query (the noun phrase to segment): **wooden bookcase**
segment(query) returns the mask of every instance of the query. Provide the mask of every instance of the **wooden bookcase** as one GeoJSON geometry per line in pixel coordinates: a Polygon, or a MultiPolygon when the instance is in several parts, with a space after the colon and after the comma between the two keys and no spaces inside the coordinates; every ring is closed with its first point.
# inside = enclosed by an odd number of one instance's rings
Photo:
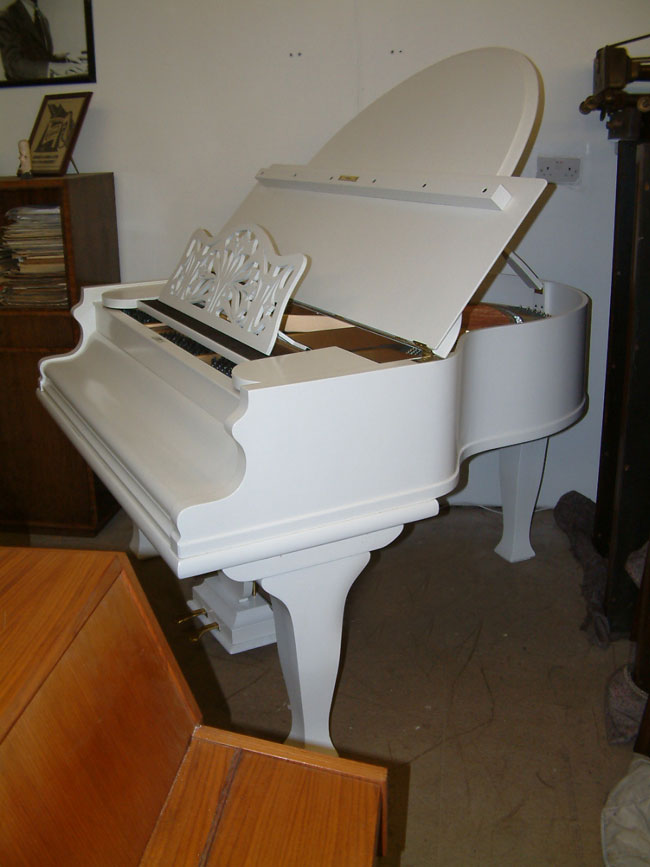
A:
{"type": "Polygon", "coordinates": [[[0,442],[2,446],[2,460],[0,464],[0,528],[7,530],[86,534],[95,534],[117,509],[117,504],[41,406],[36,397],[39,359],[49,355],[67,352],[76,345],[80,333],[69,309],[78,302],[83,285],[119,282],[120,277],[113,176],[110,172],[35,179],[0,178],[0,231],[7,222],[6,214],[12,208],[22,206],[59,206],[61,210],[68,304],[66,309],[0,307],[0,381],[2,388],[0,407],[0,442]]]}

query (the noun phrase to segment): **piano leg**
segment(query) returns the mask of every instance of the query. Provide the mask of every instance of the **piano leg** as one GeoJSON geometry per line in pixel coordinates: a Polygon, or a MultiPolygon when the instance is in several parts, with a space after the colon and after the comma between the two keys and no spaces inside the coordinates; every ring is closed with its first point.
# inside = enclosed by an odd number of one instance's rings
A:
{"type": "Polygon", "coordinates": [[[133,529],[129,547],[130,552],[138,559],[143,560],[159,556],[158,552],[151,544],[148,539],[137,526],[133,523],[133,529]]]}
{"type": "Polygon", "coordinates": [[[336,754],[329,732],[329,720],[339,665],[343,615],[348,590],[369,561],[369,551],[383,547],[395,539],[403,528],[398,526],[260,562],[222,570],[234,580],[245,580],[253,577],[271,597],[274,616],[279,657],[288,693],[292,716],[292,727],[286,742],[321,752],[336,754]]]}
{"type": "Polygon", "coordinates": [[[532,519],[542,480],[548,441],[548,437],[507,447],[500,450],[500,479],[501,483],[503,528],[501,540],[495,549],[496,553],[509,562],[517,562],[534,557],[535,553],[530,543],[530,531],[532,519]]]}
{"type": "Polygon", "coordinates": [[[331,563],[321,564],[284,575],[273,576],[262,581],[263,588],[271,595],[275,621],[279,657],[287,688],[292,715],[292,725],[287,743],[298,746],[308,746],[319,751],[336,753],[329,734],[329,721],[334,690],[339,667],[342,625],[345,602],[349,589],[369,561],[370,553],[363,553],[331,563]]]}

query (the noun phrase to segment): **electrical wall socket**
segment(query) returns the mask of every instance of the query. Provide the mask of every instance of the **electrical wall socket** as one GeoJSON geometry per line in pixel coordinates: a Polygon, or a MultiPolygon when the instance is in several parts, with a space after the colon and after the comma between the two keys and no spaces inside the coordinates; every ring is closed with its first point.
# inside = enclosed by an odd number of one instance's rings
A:
{"type": "Polygon", "coordinates": [[[544,179],[550,183],[559,184],[573,184],[577,183],[580,177],[580,158],[556,157],[547,157],[541,156],[537,158],[537,168],[536,177],[544,179]]]}

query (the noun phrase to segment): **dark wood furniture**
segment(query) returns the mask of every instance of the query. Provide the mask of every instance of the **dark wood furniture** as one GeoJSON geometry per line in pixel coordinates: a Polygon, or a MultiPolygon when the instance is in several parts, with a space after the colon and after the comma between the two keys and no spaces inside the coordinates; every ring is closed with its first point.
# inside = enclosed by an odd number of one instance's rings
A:
{"type": "Polygon", "coordinates": [[[69,309],[77,303],[84,285],[119,282],[120,277],[113,175],[107,173],[24,180],[13,178],[0,179],[0,230],[6,222],[6,211],[17,206],[58,205],[61,209],[68,298],[68,309],[15,309],[0,306],[0,381],[2,385],[0,408],[0,438],[3,454],[0,470],[0,528],[10,530],[90,534],[97,531],[118,508],[115,502],[38,402],[36,396],[39,360],[45,356],[70,351],[78,340],[78,331],[69,309]]]}
{"type": "Polygon", "coordinates": [[[650,491],[647,480],[650,469],[650,412],[647,398],[650,381],[650,297],[647,291],[650,269],[650,90],[626,86],[650,80],[650,62],[648,57],[631,57],[626,47],[646,37],[641,36],[599,48],[593,63],[593,91],[580,105],[581,113],[599,112],[601,121],[605,119],[609,138],[617,140],[617,175],[611,295],[605,392],[598,485],[593,539],[596,550],[606,560],[607,574],[603,604],[613,637],[630,634],[638,592],[626,568],[628,556],[644,544],[650,531],[650,491]]]}
{"type": "MultiPolygon", "coordinates": [[[[632,674],[632,678],[635,684],[646,693],[650,693],[650,547],[645,562],[632,632],[632,640],[636,642],[635,659],[632,674]]],[[[650,701],[648,701],[641,722],[634,749],[639,753],[650,756],[650,701]]]]}
{"type": "Polygon", "coordinates": [[[112,866],[138,865],[288,867],[360,867],[373,864],[380,824],[385,828],[386,770],[202,726],[198,710],[124,554],[105,552],[0,548],[0,715],[0,864],[112,866]]]}
{"type": "Polygon", "coordinates": [[[650,385],[650,295],[647,290],[650,272],[650,141],[618,141],[618,163],[616,209],[606,384],[594,537],[595,548],[606,558],[608,567],[604,606],[613,635],[627,634],[631,626],[637,599],[637,590],[626,570],[627,557],[644,544],[650,531],[650,488],[647,483],[650,467],[650,409],[647,398],[650,385]]]}

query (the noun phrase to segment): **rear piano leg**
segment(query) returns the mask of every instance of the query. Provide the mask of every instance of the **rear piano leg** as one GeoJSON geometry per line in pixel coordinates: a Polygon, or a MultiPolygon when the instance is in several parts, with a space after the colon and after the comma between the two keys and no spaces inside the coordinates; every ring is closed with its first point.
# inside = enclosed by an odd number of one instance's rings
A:
{"type": "Polygon", "coordinates": [[[159,556],[158,552],[149,541],[148,539],[137,526],[133,524],[132,536],[129,545],[129,550],[137,559],[144,560],[159,556]]]}
{"type": "Polygon", "coordinates": [[[501,483],[503,528],[501,540],[494,551],[509,562],[517,562],[535,557],[535,552],[530,543],[530,531],[532,519],[542,480],[548,442],[548,437],[507,447],[500,450],[500,479],[501,483]]]}
{"type": "Polygon", "coordinates": [[[229,577],[240,581],[253,576],[271,598],[274,616],[279,657],[287,689],[292,716],[292,727],[286,742],[321,752],[336,754],[329,732],[329,722],[335,686],[339,667],[343,614],[348,591],[370,559],[369,551],[383,547],[395,539],[402,530],[402,525],[349,539],[243,566],[223,570],[229,577]],[[276,572],[279,566],[284,571],[276,572]]]}

